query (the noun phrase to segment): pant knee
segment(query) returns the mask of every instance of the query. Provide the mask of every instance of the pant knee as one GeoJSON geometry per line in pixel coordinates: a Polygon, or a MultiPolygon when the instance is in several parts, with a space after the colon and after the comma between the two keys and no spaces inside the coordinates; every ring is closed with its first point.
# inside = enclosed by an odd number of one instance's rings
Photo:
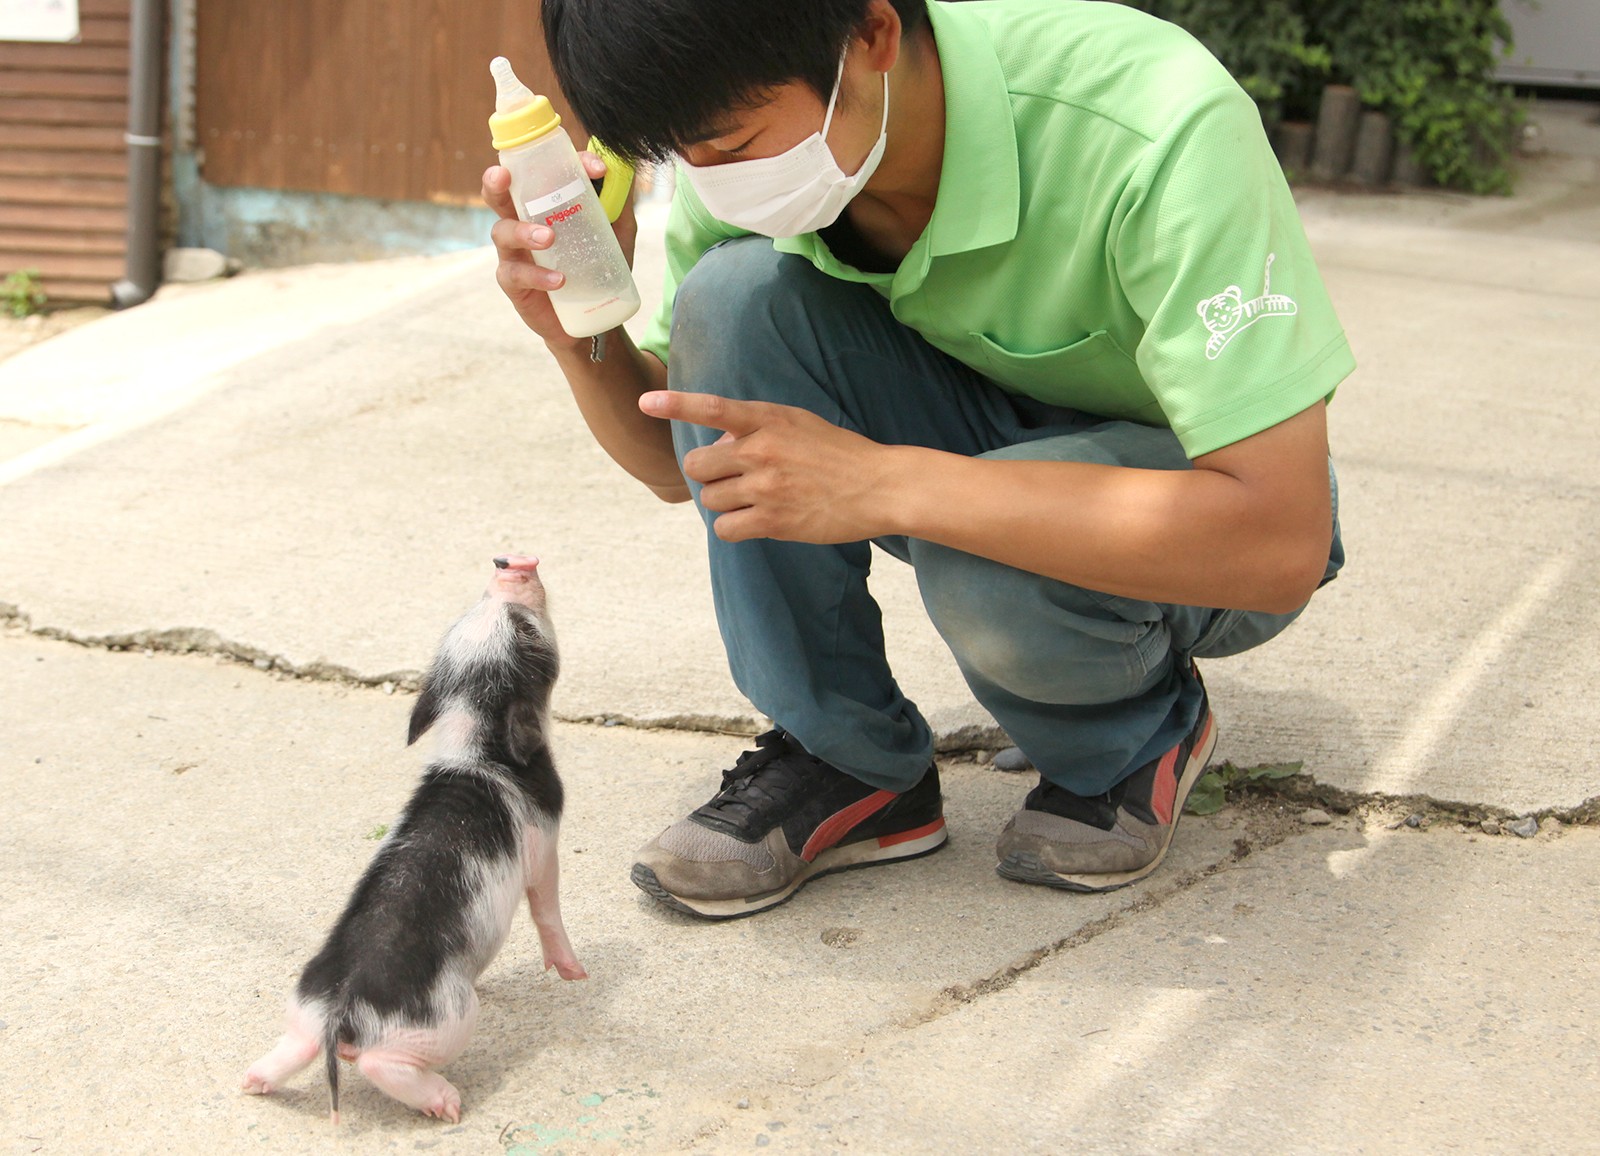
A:
{"type": "Polygon", "coordinates": [[[803,257],[777,252],[768,238],[745,237],[721,243],[707,251],[683,279],[674,298],[668,378],[673,388],[718,393],[731,397],[805,404],[801,399],[781,396],[827,376],[824,367],[826,350],[861,307],[862,295],[876,297],[870,289],[824,275],[803,257]]]}
{"type": "Polygon", "coordinates": [[[748,374],[728,372],[751,348],[765,344],[764,333],[772,329],[772,304],[789,290],[780,284],[788,278],[785,255],[777,253],[766,238],[746,237],[725,242],[707,250],[683,279],[674,298],[669,365],[673,387],[745,398],[757,387],[748,374]]]}
{"type": "Polygon", "coordinates": [[[1158,614],[1131,620],[1111,610],[1109,601],[1087,591],[931,543],[912,541],[911,557],[928,614],[970,681],[982,682],[1023,700],[1061,705],[1099,705],[1123,701],[1145,691],[1171,657],[1166,625],[1158,614]]]}

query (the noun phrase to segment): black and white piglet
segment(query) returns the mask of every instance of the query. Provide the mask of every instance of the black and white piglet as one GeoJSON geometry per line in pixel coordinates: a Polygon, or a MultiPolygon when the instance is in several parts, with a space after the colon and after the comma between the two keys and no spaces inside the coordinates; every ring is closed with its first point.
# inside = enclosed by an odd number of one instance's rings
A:
{"type": "Polygon", "coordinates": [[[267,1094],[324,1053],[334,1121],[338,1121],[338,1058],[353,1060],[361,1072],[387,1094],[427,1115],[459,1121],[461,1096],[435,1069],[460,1054],[470,1038],[479,1006],[473,983],[500,949],[524,894],[540,938],[544,964],[565,979],[586,978],[564,931],[558,900],[557,830],[564,797],[548,744],[548,703],[559,664],[535,557],[496,557],[496,571],[482,600],[447,631],[425,678],[410,720],[408,743],[432,728],[440,746],[402,814],[359,882],[322,949],[308,964],[289,1003],[287,1030],[276,1046],[248,1069],[244,1091],[267,1094]]]}

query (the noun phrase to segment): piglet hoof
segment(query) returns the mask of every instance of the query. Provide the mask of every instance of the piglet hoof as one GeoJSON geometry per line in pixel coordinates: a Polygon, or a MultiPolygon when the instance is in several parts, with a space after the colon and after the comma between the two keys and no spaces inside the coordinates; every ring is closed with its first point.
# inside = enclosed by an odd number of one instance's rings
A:
{"type": "Polygon", "coordinates": [[[253,1067],[245,1075],[241,1083],[241,1088],[244,1093],[255,1095],[268,1095],[276,1089],[269,1079],[258,1073],[253,1067]]]}
{"type": "Polygon", "coordinates": [[[588,974],[582,965],[574,957],[565,959],[548,959],[544,961],[545,971],[553,967],[561,978],[565,980],[582,980],[588,978],[588,974]]]}
{"type": "Polygon", "coordinates": [[[447,1083],[445,1088],[437,1098],[423,1107],[422,1111],[427,1116],[446,1120],[453,1124],[459,1124],[461,1115],[461,1107],[459,1094],[455,1088],[447,1083]]]}

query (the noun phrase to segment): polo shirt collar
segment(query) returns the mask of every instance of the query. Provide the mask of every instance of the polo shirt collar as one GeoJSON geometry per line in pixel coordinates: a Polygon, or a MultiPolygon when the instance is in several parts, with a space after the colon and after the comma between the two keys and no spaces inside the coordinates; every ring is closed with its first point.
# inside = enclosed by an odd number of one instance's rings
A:
{"type": "Polygon", "coordinates": [[[1020,191],[1018,151],[1008,87],[985,23],[959,4],[937,2],[929,3],[929,16],[939,52],[945,90],[946,135],[939,190],[929,228],[930,256],[945,256],[1009,242],[1016,237],[1019,219],[1020,191]]]}

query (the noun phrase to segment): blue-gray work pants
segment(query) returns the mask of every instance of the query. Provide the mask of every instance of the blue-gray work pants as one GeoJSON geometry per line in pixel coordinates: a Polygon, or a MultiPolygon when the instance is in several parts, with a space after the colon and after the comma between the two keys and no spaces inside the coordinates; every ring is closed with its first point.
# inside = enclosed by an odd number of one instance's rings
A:
{"type": "MultiPolygon", "coordinates": [[[[710,249],[684,280],[675,302],[669,366],[670,388],[799,406],[881,443],[908,444],[991,458],[1080,461],[1165,469],[1191,468],[1174,435],[1168,430],[1103,419],[1010,395],[895,320],[882,296],[869,287],[828,277],[802,258],[777,253],[764,238],[742,238],[710,249]]],[[[925,607],[976,697],[1047,779],[1079,795],[1098,795],[1176,743],[1197,721],[1202,693],[1187,660],[1238,654],[1275,636],[1297,616],[1159,604],[1096,593],[917,539],[877,539],[877,546],[914,567],[925,607]]],[[[899,688],[885,658],[880,610],[868,591],[870,543],[821,546],[766,539],[726,544],[708,530],[714,516],[705,509],[715,610],[735,683],[752,702],[816,756],[878,788],[899,791],[912,787],[929,765],[933,743],[929,725],[899,688]]],[[[674,423],[678,457],[718,438],[713,430],[674,423]]],[[[1336,517],[1327,579],[1343,562],[1336,517]]]]}

